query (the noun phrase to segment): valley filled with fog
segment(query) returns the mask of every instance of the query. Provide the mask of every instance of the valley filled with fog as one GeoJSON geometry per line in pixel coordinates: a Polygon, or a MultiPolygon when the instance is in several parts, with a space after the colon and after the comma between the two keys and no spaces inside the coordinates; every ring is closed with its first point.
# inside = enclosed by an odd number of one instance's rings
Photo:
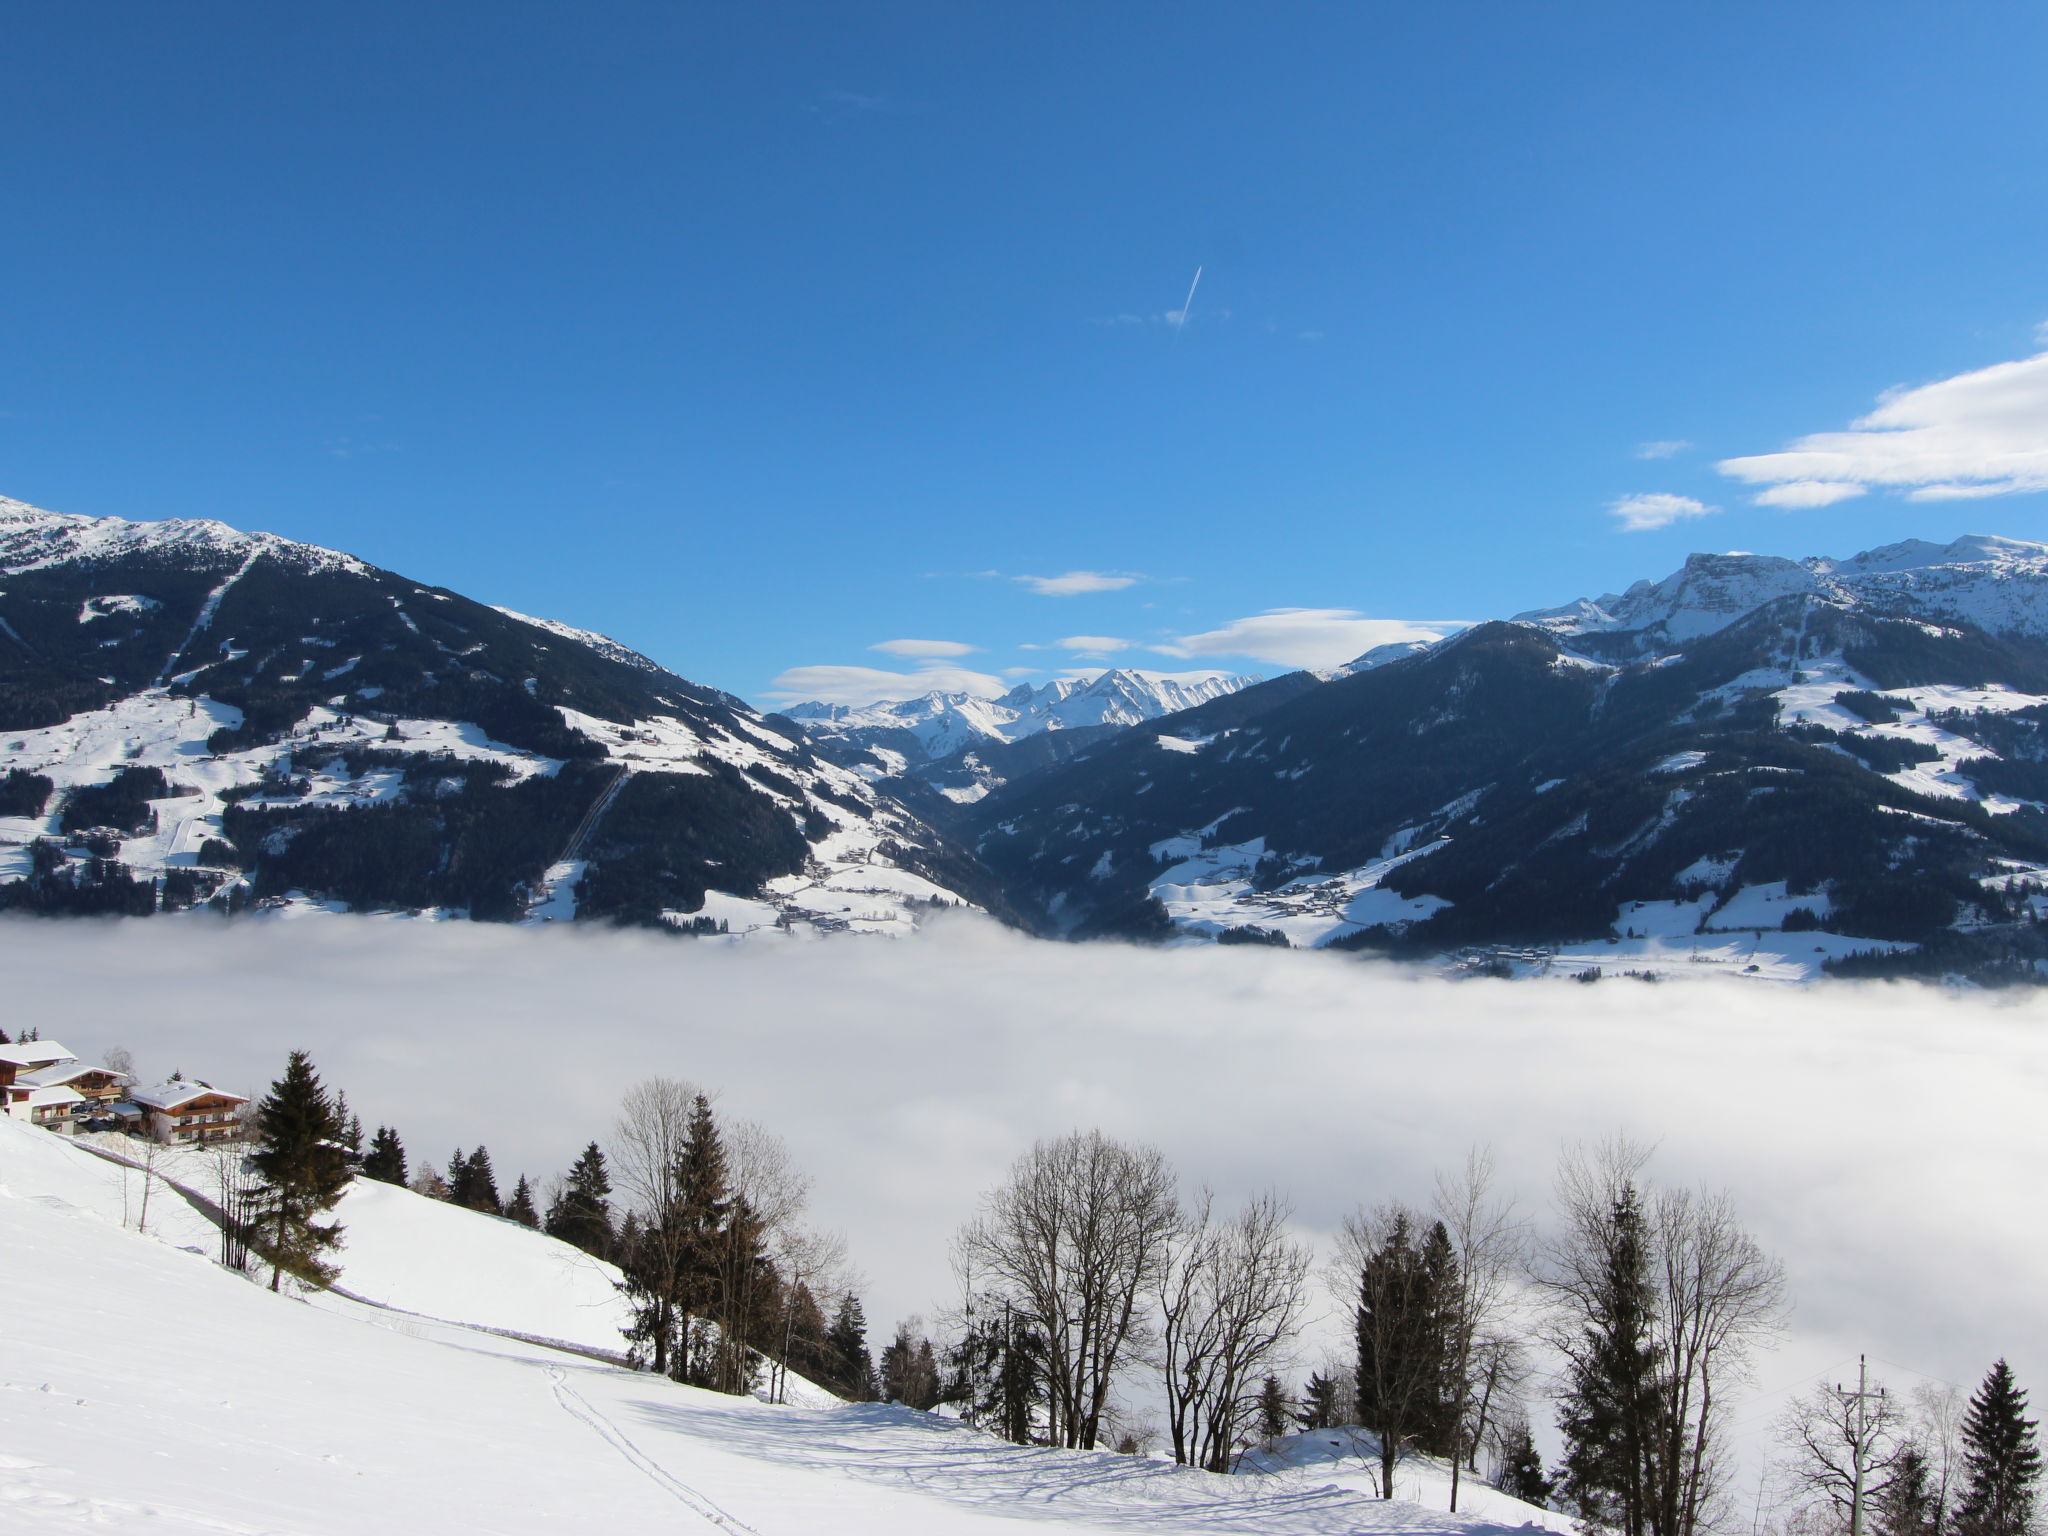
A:
{"type": "Polygon", "coordinates": [[[1385,1200],[1427,1203],[1434,1174],[1484,1144],[1540,1234],[1560,1147],[1619,1133],[1656,1145],[1652,1181],[1727,1188],[1762,1245],[1784,1261],[1794,1305],[1785,1342],[1759,1359],[1755,1401],[1736,1412],[1737,1439],[1761,1436],[1784,1393],[1866,1351],[1901,1389],[1925,1378],[1971,1385],[2003,1354],[2025,1381],[2048,1370],[2038,1172],[2047,1136],[2034,1109],[2048,1085],[2048,1003],[2035,992],[1951,992],[1918,985],[1447,981],[1389,966],[1256,948],[1162,949],[1035,942],[971,917],[939,923],[912,941],[730,946],[636,934],[329,918],[258,924],[196,918],[112,923],[0,923],[9,1030],[35,1027],[91,1060],[122,1046],[148,1079],[180,1071],[247,1093],[263,1090],[292,1048],[305,1048],[366,1124],[397,1126],[416,1159],[443,1162],[452,1148],[488,1144],[501,1178],[558,1176],[588,1140],[608,1137],[622,1092],[650,1076],[685,1077],[782,1137],[812,1184],[811,1223],[846,1234],[877,1332],[913,1312],[934,1318],[955,1299],[948,1244],[979,1199],[1035,1139],[1091,1128],[1161,1148],[1189,1187],[1206,1182],[1228,1202],[1276,1186],[1323,1257],[1346,1212],[1385,1200]]]}

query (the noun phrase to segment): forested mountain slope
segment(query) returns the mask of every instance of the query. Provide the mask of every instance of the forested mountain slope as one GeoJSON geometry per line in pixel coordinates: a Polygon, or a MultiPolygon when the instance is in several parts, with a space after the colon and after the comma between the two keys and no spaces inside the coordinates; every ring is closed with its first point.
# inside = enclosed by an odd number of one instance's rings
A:
{"type": "Polygon", "coordinates": [[[736,930],[777,925],[905,931],[926,904],[1001,903],[974,860],[858,776],[822,760],[791,730],[726,694],[686,681],[607,637],[509,613],[324,549],[202,521],[143,523],[67,516],[0,501],[0,905],[37,912],[143,912],[209,901],[231,906],[291,896],[371,910],[429,911],[503,920],[579,917],[736,930]]]}
{"type": "Polygon", "coordinates": [[[1839,965],[2023,965],[2042,953],[2040,893],[2048,856],[2048,547],[1978,540],[1897,548],[1841,564],[1700,556],[1669,583],[1474,629],[1417,653],[1262,704],[1259,689],[1133,730],[1082,758],[996,792],[972,810],[980,851],[1019,902],[1065,933],[1210,937],[1435,953],[1485,946],[1605,946],[1625,958],[1649,943],[1714,945],[1713,934],[1757,934],[1839,965]]]}

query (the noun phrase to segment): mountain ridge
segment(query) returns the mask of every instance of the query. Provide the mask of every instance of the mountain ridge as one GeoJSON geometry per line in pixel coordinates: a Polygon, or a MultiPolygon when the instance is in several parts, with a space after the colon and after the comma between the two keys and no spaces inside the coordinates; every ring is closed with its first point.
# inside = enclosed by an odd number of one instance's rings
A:
{"type": "Polygon", "coordinates": [[[0,903],[36,912],[149,911],[195,904],[298,901],[539,921],[584,917],[706,931],[860,929],[907,932],[927,905],[1003,905],[971,858],[891,797],[816,755],[795,733],[731,695],[681,678],[605,636],[493,608],[332,551],[196,519],[152,525],[45,512],[8,502],[0,527],[0,742],[0,903]]]}

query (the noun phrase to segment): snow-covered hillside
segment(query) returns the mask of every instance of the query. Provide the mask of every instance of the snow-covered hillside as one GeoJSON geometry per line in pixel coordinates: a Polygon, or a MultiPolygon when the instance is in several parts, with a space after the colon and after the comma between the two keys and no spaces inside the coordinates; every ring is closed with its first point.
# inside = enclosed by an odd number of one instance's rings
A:
{"type": "MultiPolygon", "coordinates": [[[[1522,1524],[1509,1512],[1457,1517],[1364,1496],[1340,1477],[1214,1476],[1139,1457],[1023,1449],[936,1417],[880,1405],[792,1407],[716,1395],[466,1324],[467,1310],[441,1322],[329,1295],[280,1297],[184,1248],[182,1216],[152,1237],[125,1228],[111,1167],[48,1133],[0,1121],[0,1529],[356,1535],[391,1530],[548,1536],[567,1531],[677,1527],[734,1533],[843,1532],[853,1536],[951,1536],[1016,1529],[1019,1520],[1069,1532],[1268,1533],[1272,1536],[1499,1531],[1522,1524]]],[[[396,1262],[432,1268],[454,1252],[404,1247],[396,1262]]],[[[367,1232],[382,1220],[372,1204],[342,1210],[367,1232]]],[[[489,1264],[505,1251],[477,1255],[476,1288],[491,1295],[489,1264]]]]}

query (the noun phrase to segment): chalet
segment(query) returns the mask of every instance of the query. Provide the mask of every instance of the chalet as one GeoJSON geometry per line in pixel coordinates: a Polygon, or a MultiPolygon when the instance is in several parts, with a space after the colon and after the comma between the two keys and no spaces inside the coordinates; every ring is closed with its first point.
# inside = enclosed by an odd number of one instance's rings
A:
{"type": "Polygon", "coordinates": [[[241,1138],[245,1132],[245,1113],[250,1100],[196,1079],[174,1079],[155,1088],[131,1093],[132,1102],[142,1111],[142,1131],[160,1142],[182,1145],[241,1138]]]}
{"type": "Polygon", "coordinates": [[[67,1131],[114,1118],[111,1106],[121,1098],[131,1079],[113,1069],[83,1064],[58,1042],[37,1041],[0,1047],[0,1104],[8,1115],[48,1128],[67,1131]]]}

